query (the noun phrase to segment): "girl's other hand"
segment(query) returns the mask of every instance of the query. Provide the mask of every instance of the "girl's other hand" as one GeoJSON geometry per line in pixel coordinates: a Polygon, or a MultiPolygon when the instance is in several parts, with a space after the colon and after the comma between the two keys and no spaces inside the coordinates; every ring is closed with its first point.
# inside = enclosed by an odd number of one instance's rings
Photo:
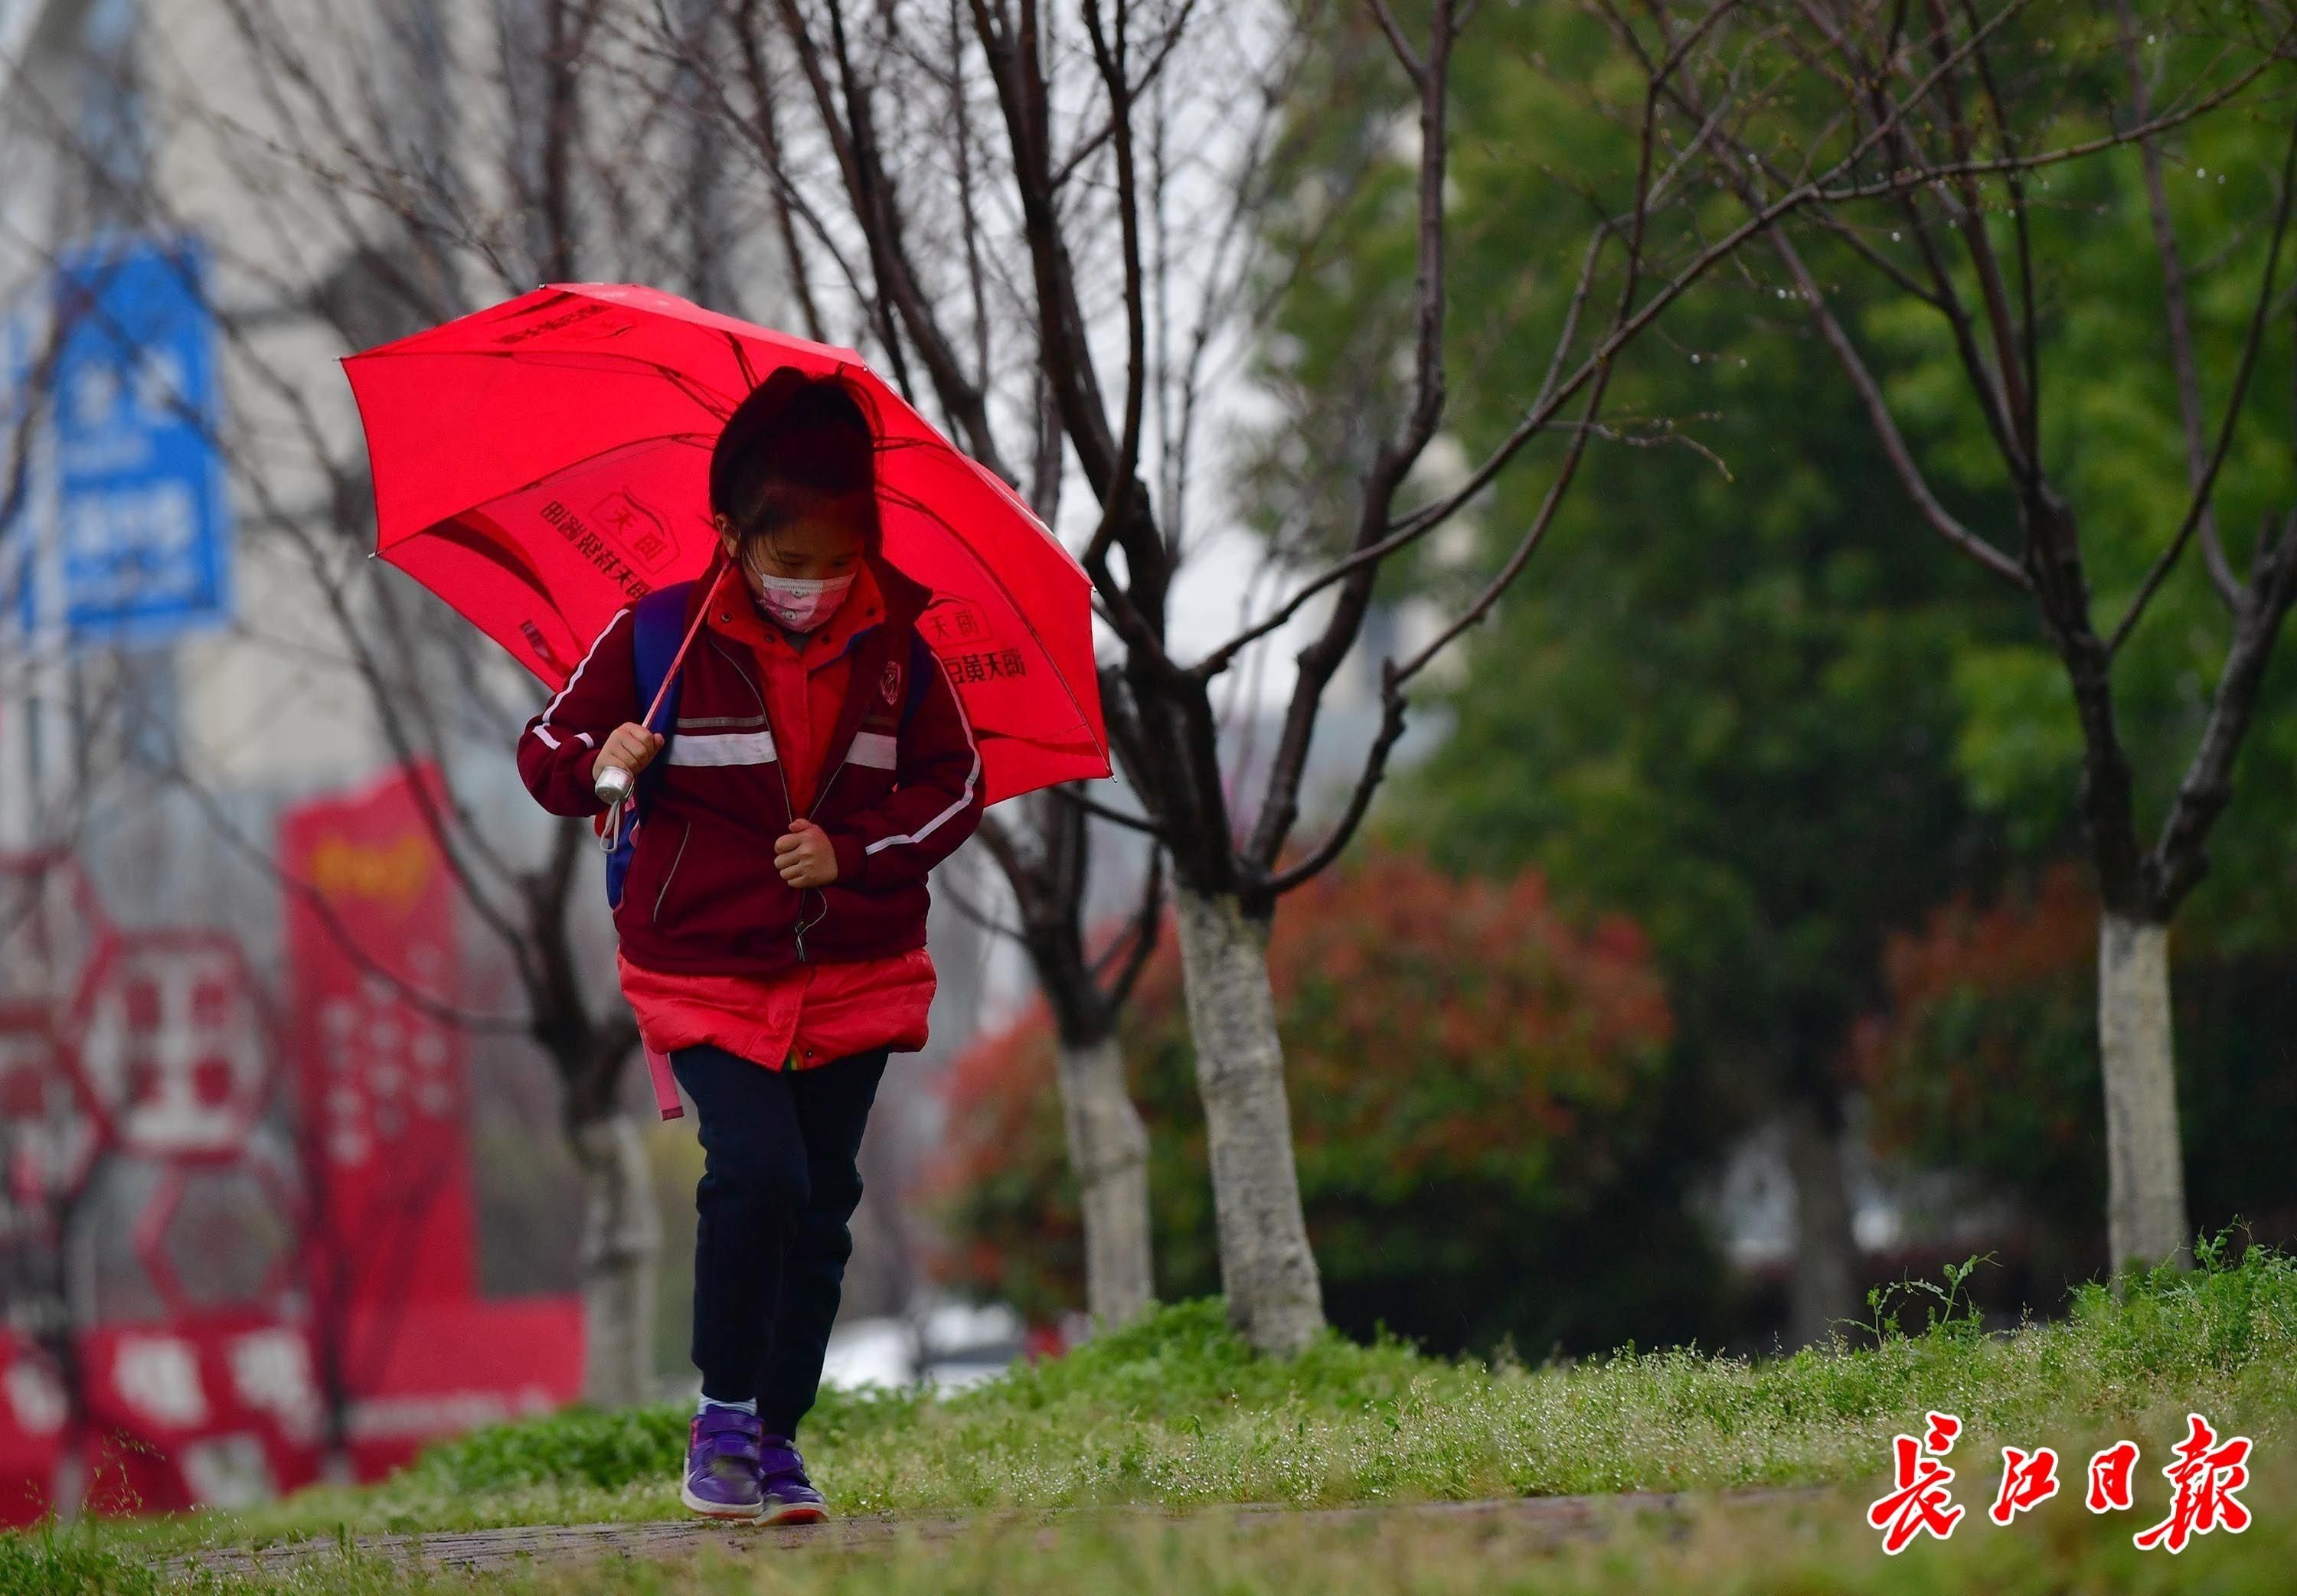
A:
{"type": "Polygon", "coordinates": [[[608,765],[620,766],[634,777],[643,771],[663,747],[664,738],[637,723],[624,723],[610,734],[599,750],[593,762],[593,780],[608,765]]]}
{"type": "Polygon", "coordinates": [[[797,890],[824,887],[836,881],[838,872],[835,851],[825,831],[811,820],[801,818],[792,821],[786,834],[775,841],[776,867],[785,883],[797,890]]]}

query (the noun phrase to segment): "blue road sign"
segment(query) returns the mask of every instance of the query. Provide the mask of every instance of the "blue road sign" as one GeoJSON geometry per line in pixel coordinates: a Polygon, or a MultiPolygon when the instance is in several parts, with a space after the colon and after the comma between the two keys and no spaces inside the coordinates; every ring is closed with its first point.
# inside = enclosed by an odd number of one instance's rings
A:
{"type": "Polygon", "coordinates": [[[227,619],[231,609],[231,545],[225,472],[216,440],[220,422],[214,323],[205,297],[206,255],[195,240],[121,238],[78,248],[61,258],[53,278],[56,353],[52,380],[57,520],[62,621],[75,642],[152,643],[227,619]]]}

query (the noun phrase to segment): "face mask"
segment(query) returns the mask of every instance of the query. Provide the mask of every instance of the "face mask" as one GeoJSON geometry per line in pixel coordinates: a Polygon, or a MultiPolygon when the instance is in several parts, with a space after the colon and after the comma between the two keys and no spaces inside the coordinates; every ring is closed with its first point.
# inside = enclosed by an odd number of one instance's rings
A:
{"type": "Polygon", "coordinates": [[[797,579],[766,574],[745,564],[745,570],[754,598],[766,614],[790,631],[810,632],[826,622],[841,605],[854,580],[852,572],[827,579],[797,579]]]}

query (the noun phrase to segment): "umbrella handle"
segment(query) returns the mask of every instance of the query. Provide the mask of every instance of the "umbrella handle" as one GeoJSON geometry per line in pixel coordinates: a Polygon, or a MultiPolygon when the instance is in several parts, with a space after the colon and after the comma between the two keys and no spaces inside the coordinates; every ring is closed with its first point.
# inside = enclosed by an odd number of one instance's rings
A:
{"type": "MultiPolygon", "coordinates": [[[[636,775],[618,765],[610,765],[601,773],[594,786],[594,795],[609,805],[606,828],[599,834],[602,851],[611,853],[619,843],[623,811],[635,791],[636,775]]],[[[710,605],[730,565],[721,558],[694,619],[662,680],[640,723],[650,730],[694,641],[706,621],[710,605]]]]}

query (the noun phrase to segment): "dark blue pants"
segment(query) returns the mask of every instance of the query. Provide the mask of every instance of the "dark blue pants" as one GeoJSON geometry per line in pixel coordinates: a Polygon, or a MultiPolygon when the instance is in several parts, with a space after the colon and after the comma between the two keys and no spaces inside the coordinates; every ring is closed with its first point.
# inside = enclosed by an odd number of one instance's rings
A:
{"type": "Polygon", "coordinates": [[[755,1398],[766,1433],[791,1437],[814,1402],[852,1245],[849,1223],[863,1192],[857,1155],[888,1053],[881,1049],[799,1071],[770,1069],[709,1046],[673,1053],[675,1077],[696,1105],[705,1171],[698,1184],[692,1349],[705,1398],[730,1403],[755,1398]]]}

